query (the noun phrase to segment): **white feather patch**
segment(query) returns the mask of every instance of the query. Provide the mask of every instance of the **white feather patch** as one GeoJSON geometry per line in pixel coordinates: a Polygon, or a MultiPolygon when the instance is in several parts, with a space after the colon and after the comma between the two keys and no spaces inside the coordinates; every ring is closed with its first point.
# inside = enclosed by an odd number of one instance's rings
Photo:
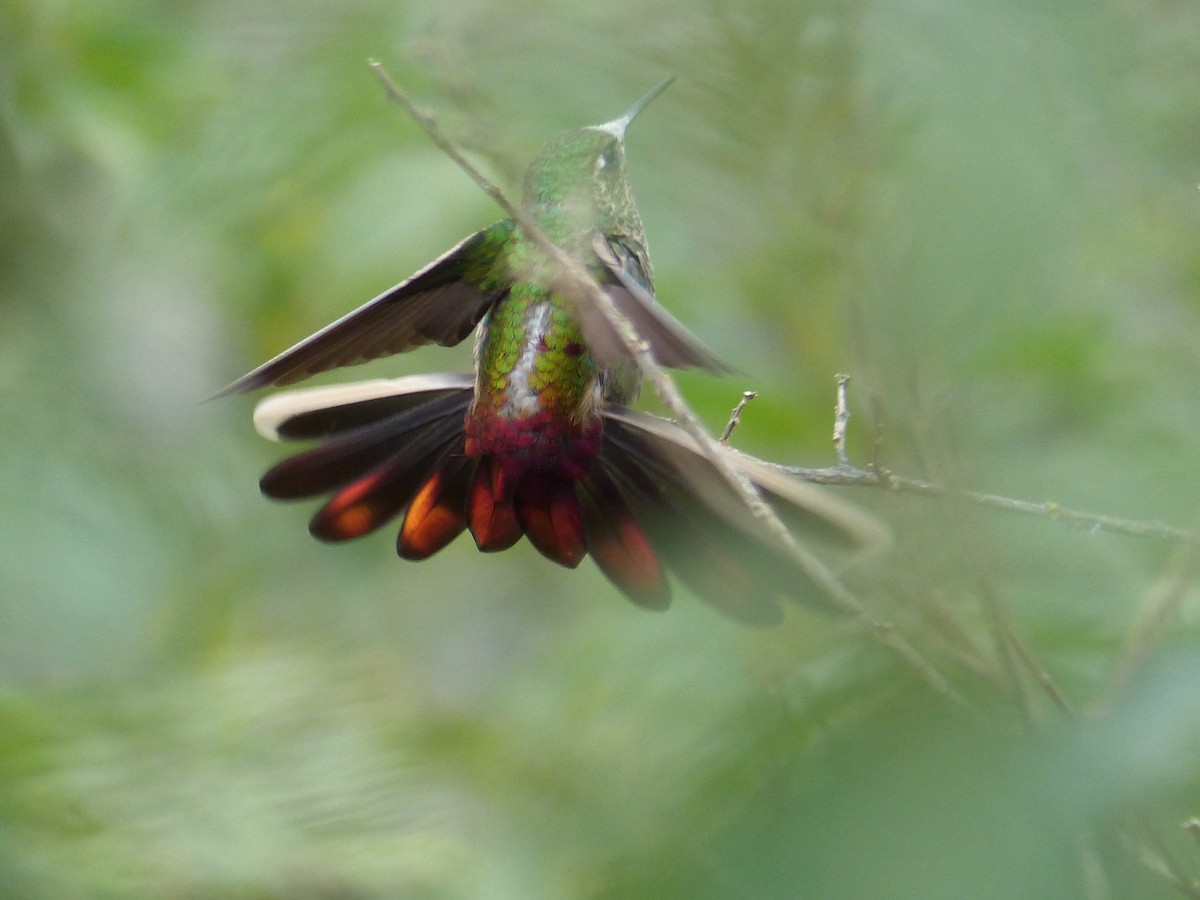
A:
{"type": "Polygon", "coordinates": [[[277,441],[281,440],[279,430],[285,422],[301,414],[363,401],[426,391],[460,389],[474,385],[474,375],[470,373],[440,373],[408,376],[395,379],[379,379],[343,384],[293,390],[273,395],[256,404],[253,416],[254,427],[263,437],[277,441]]]}

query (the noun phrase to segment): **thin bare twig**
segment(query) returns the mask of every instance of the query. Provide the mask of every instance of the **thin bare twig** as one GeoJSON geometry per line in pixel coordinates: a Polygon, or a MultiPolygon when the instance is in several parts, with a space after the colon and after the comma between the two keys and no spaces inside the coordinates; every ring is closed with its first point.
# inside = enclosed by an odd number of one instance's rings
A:
{"type": "Polygon", "coordinates": [[[521,229],[525,236],[536,243],[547,259],[558,267],[562,287],[583,302],[594,304],[611,323],[664,404],[698,444],[700,449],[755,517],[761,521],[787,555],[840,609],[862,622],[878,640],[904,660],[934,689],[963,708],[972,709],[966,699],[902,636],[889,625],[874,618],[831,569],[797,540],[763,499],[754,484],[731,464],[727,450],[709,435],[672,380],[655,361],[647,344],[579,262],[550,241],[538,226],[465,158],[453,141],[443,133],[433,118],[424,112],[392,81],[380,63],[373,61],[369,64],[390,98],[403,107],[431,138],[521,229]]]}
{"type": "Polygon", "coordinates": [[[728,445],[728,442],[734,430],[740,423],[740,415],[747,405],[751,401],[757,397],[757,392],[748,390],[743,392],[742,397],[732,411],[729,419],[719,439],[719,443],[723,445],[728,445]]]}
{"type": "Polygon", "coordinates": [[[1128,639],[1119,658],[1105,699],[1121,692],[1145,664],[1153,647],[1161,638],[1187,596],[1188,589],[1195,580],[1199,561],[1196,545],[1184,545],[1176,549],[1167,565],[1167,569],[1152,588],[1143,606],[1140,622],[1128,639]]]}
{"type": "Polygon", "coordinates": [[[981,492],[949,489],[929,481],[862,469],[851,464],[820,468],[778,465],[780,470],[803,480],[819,484],[849,486],[882,487],[900,493],[940,497],[953,496],[996,509],[1043,518],[1076,529],[1095,533],[1108,532],[1196,546],[1200,546],[1200,532],[1158,522],[1131,519],[1077,510],[1062,505],[1056,501],[1033,502],[981,492]]]}
{"type": "Polygon", "coordinates": [[[839,461],[837,465],[828,467],[807,467],[772,463],[780,471],[811,483],[840,486],[881,487],[895,492],[936,497],[951,497],[1010,512],[1044,518],[1077,530],[1115,533],[1175,543],[1200,548],[1200,532],[1163,523],[1087,512],[1064,506],[1056,501],[1029,501],[982,492],[952,489],[927,480],[899,476],[881,467],[878,462],[878,453],[882,443],[881,426],[877,426],[870,469],[863,469],[849,462],[844,451],[845,424],[849,417],[846,401],[846,387],[850,377],[839,374],[837,378],[837,405],[835,409],[834,441],[839,461]]]}
{"type": "MultiPolygon", "coordinates": [[[[987,543],[974,540],[960,528],[956,529],[958,540],[957,552],[969,559],[967,568],[974,576],[979,601],[988,622],[995,651],[998,655],[1003,674],[1030,727],[1035,729],[1039,720],[1037,707],[1028,676],[1047,693],[1048,697],[1064,711],[1070,710],[1064,696],[1047,671],[1036,659],[1031,648],[1021,638],[1002,594],[990,576],[995,564],[987,550],[987,543]]],[[[966,501],[952,492],[947,498],[947,505],[954,510],[963,527],[983,527],[970,513],[966,501]]],[[[926,458],[933,458],[932,443],[927,428],[918,428],[917,433],[925,447],[926,458]]]]}
{"type": "Polygon", "coordinates": [[[1036,709],[1027,680],[1021,677],[1020,666],[1021,662],[1014,640],[1015,630],[1010,623],[1007,610],[987,577],[981,564],[971,567],[979,576],[982,606],[992,630],[992,639],[1001,664],[1002,671],[1026,720],[1031,727],[1036,724],[1036,709]]]}
{"type": "MultiPolygon", "coordinates": [[[[947,498],[946,507],[959,522],[953,531],[957,545],[956,551],[968,560],[967,571],[971,572],[977,587],[977,597],[989,626],[993,647],[1011,697],[1031,728],[1038,725],[1038,709],[1027,674],[1036,680],[1039,673],[1048,681],[1048,676],[1040,665],[1033,664],[1033,653],[1027,649],[1024,657],[1018,650],[1017,630],[1001,593],[991,576],[994,566],[985,542],[973,540],[969,531],[983,527],[966,507],[966,502],[952,493],[947,498]]],[[[930,424],[927,420],[914,430],[927,459],[937,459],[939,443],[931,432],[930,424]]],[[[844,397],[844,389],[839,379],[838,390],[839,398],[844,397]]],[[[1061,696],[1056,688],[1051,694],[1061,696]]]]}
{"type": "Polygon", "coordinates": [[[1038,662],[1031,649],[1020,634],[1006,620],[1004,628],[1005,638],[1015,652],[1018,659],[1047,695],[1063,713],[1073,717],[1075,712],[1069,701],[1047,670],[1038,662]]]}

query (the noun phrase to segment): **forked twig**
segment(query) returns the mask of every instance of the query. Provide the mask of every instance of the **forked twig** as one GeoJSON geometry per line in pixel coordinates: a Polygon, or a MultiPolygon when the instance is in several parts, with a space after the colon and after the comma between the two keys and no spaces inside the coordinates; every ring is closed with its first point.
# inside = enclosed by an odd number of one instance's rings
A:
{"type": "MultiPolygon", "coordinates": [[[[873,460],[869,469],[863,469],[849,462],[844,451],[845,425],[850,416],[845,395],[850,376],[840,374],[836,376],[837,386],[837,404],[835,408],[834,441],[839,463],[830,467],[808,467],[774,464],[781,471],[805,481],[823,485],[881,487],[900,493],[937,497],[950,497],[1005,511],[1048,519],[1076,530],[1113,533],[1146,538],[1200,548],[1200,531],[1180,527],[1159,522],[1133,519],[1073,509],[1053,500],[1040,502],[1017,499],[983,492],[952,489],[927,480],[899,476],[881,467],[873,460]]],[[[877,432],[873,453],[876,457],[882,440],[877,432]]]]}

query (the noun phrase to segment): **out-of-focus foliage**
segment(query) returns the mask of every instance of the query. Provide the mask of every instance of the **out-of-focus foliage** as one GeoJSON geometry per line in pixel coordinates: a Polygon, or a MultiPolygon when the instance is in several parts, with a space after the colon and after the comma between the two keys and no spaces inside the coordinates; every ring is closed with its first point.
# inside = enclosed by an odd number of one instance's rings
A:
{"type": "MultiPolygon", "coordinates": [[[[251,433],[248,398],[197,403],[233,377],[404,276],[497,212],[381,93],[364,64],[376,56],[507,186],[550,133],[611,117],[667,72],[680,78],[630,132],[630,168],[650,236],[662,300],[745,374],[718,382],[685,374],[684,391],[716,428],[743,388],[760,390],[734,440],[785,461],[826,465],[835,371],[853,374],[850,455],[865,464],[879,424],[885,465],[948,484],[1191,527],[1199,519],[1200,235],[1200,9],[1191,3],[763,0],[533,3],[527,0],[110,2],[6,0],[0,21],[0,897],[462,897],[1149,898],[1183,896],[1171,879],[1200,879],[1200,844],[1180,825],[1200,812],[1200,621],[1193,551],[943,501],[849,490],[893,525],[895,551],[849,578],[856,592],[968,701],[968,710],[932,688],[864,626],[795,610],[777,631],[743,631],[684,593],[664,616],[629,608],[594,570],[559,571],[526,547],[484,558],[464,539],[421,566],[396,562],[386,535],[332,549],[309,541],[305,508],[268,505],[254,483],[277,451],[251,433]],[[1064,694],[1065,712],[1032,672],[1064,694]]],[[[468,349],[422,351],[350,375],[461,369],[468,349]]]]}

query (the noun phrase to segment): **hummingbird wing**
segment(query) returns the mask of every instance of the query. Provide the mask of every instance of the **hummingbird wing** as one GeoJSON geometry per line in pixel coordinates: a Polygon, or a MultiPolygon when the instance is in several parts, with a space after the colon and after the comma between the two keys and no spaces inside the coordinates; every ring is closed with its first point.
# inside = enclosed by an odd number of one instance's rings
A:
{"type": "MultiPolygon", "coordinates": [[[[694,335],[663,308],[655,299],[651,281],[638,253],[618,237],[597,232],[593,239],[593,247],[608,276],[603,285],[619,312],[628,319],[660,365],[674,368],[695,367],[718,373],[730,373],[735,371],[723,362],[694,335]]],[[[628,349],[613,325],[600,309],[581,309],[578,314],[593,355],[602,368],[609,368],[629,357],[628,349]]]]}
{"type": "MultiPolygon", "coordinates": [[[[787,597],[804,599],[828,612],[836,609],[823,592],[790,557],[777,537],[758,519],[681,426],[656,416],[619,407],[605,408],[604,444],[598,461],[610,479],[617,484],[667,567],[709,603],[731,617],[748,624],[772,625],[783,616],[778,601],[787,597]]],[[[811,484],[801,482],[767,462],[730,449],[723,449],[733,467],[751,480],[801,539],[815,537],[849,550],[881,550],[891,542],[888,532],[874,517],[811,484]]]]}
{"type": "MultiPolygon", "coordinates": [[[[890,545],[890,533],[878,520],[857,506],[841,500],[820,486],[801,481],[779,466],[728,447],[720,448],[735,469],[747,477],[779,505],[777,511],[805,537],[815,537],[846,549],[877,550],[890,545]]],[[[720,474],[689,433],[678,423],[655,415],[618,406],[608,406],[602,412],[607,423],[614,423],[615,427],[605,432],[620,436],[636,435],[639,442],[653,449],[654,457],[669,460],[676,480],[684,484],[711,509],[749,535],[760,536],[767,534],[762,524],[720,474]]]]}
{"type": "Polygon", "coordinates": [[[469,335],[492,305],[508,291],[508,280],[494,270],[497,257],[515,228],[511,220],[500,221],[470,236],[405,281],[388,290],[245,375],[216,394],[214,398],[292,383],[323,371],[402,352],[425,344],[456,345],[469,335]]]}

